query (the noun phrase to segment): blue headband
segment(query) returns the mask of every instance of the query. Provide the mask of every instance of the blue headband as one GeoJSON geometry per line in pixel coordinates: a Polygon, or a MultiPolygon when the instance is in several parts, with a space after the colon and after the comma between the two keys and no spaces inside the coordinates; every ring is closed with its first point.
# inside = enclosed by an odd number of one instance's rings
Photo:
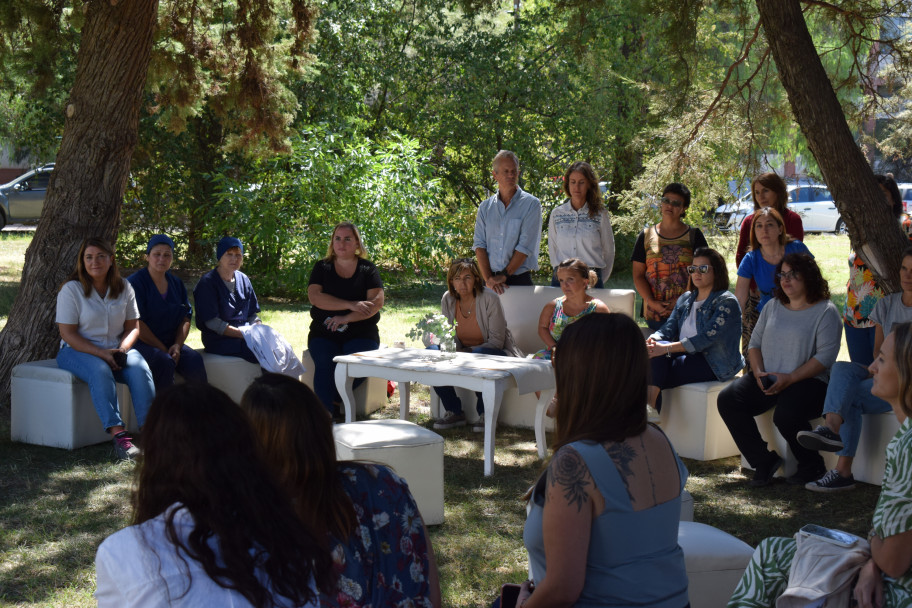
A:
{"type": "Polygon", "coordinates": [[[152,248],[160,244],[165,244],[169,246],[173,252],[175,247],[172,239],[166,235],[162,234],[158,234],[151,237],[148,243],[146,251],[147,256],[151,252],[152,248]]]}
{"type": "Polygon", "coordinates": [[[243,253],[243,245],[239,238],[232,237],[224,237],[217,243],[217,260],[221,259],[225,252],[232,248],[236,247],[240,248],[242,255],[243,253]]]}

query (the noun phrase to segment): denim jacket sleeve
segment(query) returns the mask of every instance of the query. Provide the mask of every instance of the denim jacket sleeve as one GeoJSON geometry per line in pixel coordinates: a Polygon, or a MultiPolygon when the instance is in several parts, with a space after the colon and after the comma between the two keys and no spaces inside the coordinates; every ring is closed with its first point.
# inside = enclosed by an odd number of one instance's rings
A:
{"type": "Polygon", "coordinates": [[[662,326],[655,332],[650,337],[657,340],[677,341],[680,334],[681,325],[683,321],[689,313],[690,307],[693,301],[692,292],[688,291],[683,294],[679,297],[671,314],[662,326]]]}
{"type": "Polygon", "coordinates": [[[708,319],[700,314],[697,324],[698,334],[690,338],[681,341],[687,353],[703,352],[710,346],[713,341],[724,339],[730,332],[736,332],[739,336],[741,332],[740,322],[741,309],[734,295],[727,291],[713,293],[710,298],[712,309],[708,319]]]}

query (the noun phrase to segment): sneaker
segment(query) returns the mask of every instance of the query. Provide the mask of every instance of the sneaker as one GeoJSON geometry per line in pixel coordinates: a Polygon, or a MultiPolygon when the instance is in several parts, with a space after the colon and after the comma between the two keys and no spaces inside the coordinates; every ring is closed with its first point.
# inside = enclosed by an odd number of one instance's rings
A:
{"type": "Polygon", "coordinates": [[[444,415],[433,423],[433,428],[437,430],[444,430],[461,426],[465,426],[466,422],[464,414],[445,411],[444,415]]]}
{"type": "Polygon", "coordinates": [[[821,478],[826,472],[825,466],[809,471],[803,471],[799,470],[794,474],[790,476],[786,479],[786,482],[791,485],[797,485],[806,486],[806,484],[821,478]]]}
{"type": "Polygon", "coordinates": [[[762,487],[770,484],[775,474],[785,461],[775,452],[773,452],[769,463],[756,467],[754,476],[748,484],[752,487],[762,487]]]}
{"type": "Polygon", "coordinates": [[[819,451],[836,452],[843,449],[844,445],[839,435],[823,425],[819,425],[812,431],[802,431],[797,434],[797,440],[800,445],[810,450],[819,451]]]}
{"type": "Polygon", "coordinates": [[[113,443],[115,455],[118,460],[133,460],[141,454],[140,450],[133,444],[132,439],[127,431],[122,431],[113,436],[113,443]]]}
{"type": "Polygon", "coordinates": [[[472,431],[476,433],[484,433],[485,428],[484,418],[482,414],[473,424],[472,427],[472,431]]]}
{"type": "Polygon", "coordinates": [[[819,479],[806,484],[805,488],[812,491],[826,493],[831,492],[835,492],[852,489],[855,485],[854,479],[851,475],[847,478],[840,475],[837,470],[834,469],[829,471],[819,479]]]}

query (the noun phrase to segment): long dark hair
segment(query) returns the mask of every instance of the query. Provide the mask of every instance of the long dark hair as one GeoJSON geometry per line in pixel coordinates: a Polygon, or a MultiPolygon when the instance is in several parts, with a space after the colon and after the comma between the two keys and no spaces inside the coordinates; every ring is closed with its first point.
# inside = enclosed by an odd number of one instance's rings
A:
{"type": "Polygon", "coordinates": [[[106,275],[106,284],[111,298],[116,299],[125,289],[116,263],[114,247],[105,239],[98,237],[90,237],[84,240],[79,250],[77,261],[74,270],[67,279],[67,282],[75,280],[81,283],[85,297],[89,297],[94,284],[86,269],[84,258],[85,252],[88,247],[93,246],[103,251],[111,257],[111,266],[106,275]]]}
{"type": "Polygon", "coordinates": [[[344,489],[338,473],[332,422],[325,408],[310,388],[297,380],[284,375],[266,373],[253,381],[241,398],[241,408],[249,417],[267,463],[288,495],[292,498],[298,516],[315,529],[328,530],[339,539],[349,538],[357,524],[357,518],[351,501],[344,489]]]}
{"type": "Polygon", "coordinates": [[[772,206],[781,216],[785,216],[787,210],[788,196],[787,186],[784,180],[777,174],[773,172],[767,172],[756,177],[751,184],[751,194],[754,206],[754,211],[761,209],[754,196],[755,187],[759,183],[773,192],[776,196],[776,202],[772,206]]]}
{"type": "Polygon", "coordinates": [[[586,203],[589,217],[594,218],[604,207],[598,180],[594,170],[589,163],[582,161],[578,161],[571,164],[567,169],[563,177],[563,188],[566,195],[570,198],[569,183],[569,179],[572,172],[579,172],[584,176],[587,182],[586,203]]]}
{"type": "Polygon", "coordinates": [[[644,433],[647,424],[646,403],[647,397],[648,357],[642,332],[633,320],[621,313],[595,313],[585,316],[566,327],[554,353],[553,363],[559,400],[555,419],[556,427],[554,451],[567,444],[577,440],[618,441],[644,433]]]}
{"type": "Polygon", "coordinates": [[[208,576],[220,586],[237,591],[257,608],[274,606],[274,594],[285,596],[298,605],[317,600],[309,584],[312,574],[320,588],[330,589],[334,583],[330,557],[323,544],[295,514],[289,498],[279,488],[260,456],[254,434],[247,417],[224,392],[205,384],[172,386],[156,396],[150,408],[143,432],[144,454],[139,468],[133,497],[134,523],[140,524],[165,513],[164,523],[168,540],[184,554],[200,563],[208,576]],[[178,502],[193,516],[193,529],[185,539],[177,530],[174,522],[179,509],[168,509],[178,502]],[[259,567],[268,575],[268,584],[264,584],[256,574],[259,567]]]}

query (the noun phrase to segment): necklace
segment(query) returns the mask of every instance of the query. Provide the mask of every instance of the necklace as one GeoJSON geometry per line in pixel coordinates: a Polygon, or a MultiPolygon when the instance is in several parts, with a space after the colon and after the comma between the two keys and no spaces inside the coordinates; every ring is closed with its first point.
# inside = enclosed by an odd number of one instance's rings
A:
{"type": "Polygon", "coordinates": [[[465,312],[462,307],[461,302],[458,306],[461,314],[463,318],[469,318],[474,312],[474,302],[470,304],[468,312],[465,312]]]}

